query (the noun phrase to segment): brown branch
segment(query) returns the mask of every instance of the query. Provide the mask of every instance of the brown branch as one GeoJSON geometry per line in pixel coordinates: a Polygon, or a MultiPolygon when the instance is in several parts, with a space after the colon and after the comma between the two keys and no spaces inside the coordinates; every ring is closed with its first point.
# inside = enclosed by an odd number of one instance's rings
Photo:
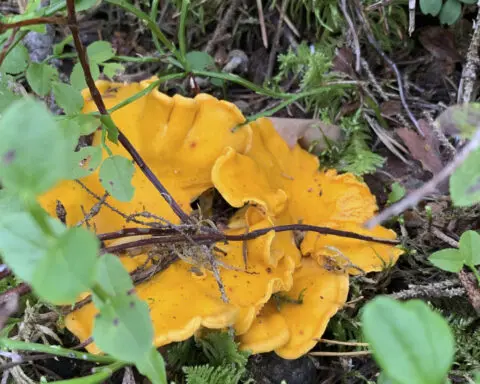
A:
{"type": "Polygon", "coordinates": [[[2,50],[0,53],[0,66],[1,66],[8,52],[10,47],[13,43],[15,40],[16,34],[17,34],[19,30],[18,26],[17,28],[14,28],[11,35],[7,41],[4,45],[2,50]]]}
{"type": "MultiPolygon", "coordinates": [[[[237,241],[246,241],[254,239],[264,235],[271,231],[279,232],[292,231],[299,231],[314,232],[325,235],[330,235],[390,245],[398,245],[399,241],[396,240],[384,239],[363,235],[352,232],[317,226],[304,224],[290,224],[259,229],[247,233],[236,235],[229,235],[216,230],[209,233],[189,234],[190,240],[183,234],[176,235],[158,236],[165,230],[153,228],[130,228],[122,229],[123,233],[121,237],[144,235],[152,235],[152,238],[147,238],[103,248],[101,253],[113,253],[122,252],[128,249],[152,245],[172,244],[185,242],[192,240],[197,244],[212,244],[216,242],[237,241]]],[[[98,239],[112,239],[117,232],[100,234],[98,239]]]]}
{"type": "MultiPolygon", "coordinates": [[[[86,82],[90,92],[92,99],[95,103],[100,114],[105,116],[109,115],[106,107],[99,91],[92,76],[87,57],[86,51],[81,41],[79,33],[79,29],[76,17],[75,8],[75,0],[67,0],[68,23],[74,42],[80,62],[84,72],[86,82]]],[[[166,201],[177,216],[184,222],[189,222],[190,218],[182,209],[145,162],[138,152],[125,135],[118,128],[118,140],[131,156],[134,161],[149,180],[155,187],[166,201]]]]}
{"type": "Polygon", "coordinates": [[[39,17],[37,18],[27,19],[12,23],[0,23],[0,33],[4,33],[6,31],[10,29],[19,28],[32,25],[51,24],[67,24],[67,19],[63,17],[39,17]]]}

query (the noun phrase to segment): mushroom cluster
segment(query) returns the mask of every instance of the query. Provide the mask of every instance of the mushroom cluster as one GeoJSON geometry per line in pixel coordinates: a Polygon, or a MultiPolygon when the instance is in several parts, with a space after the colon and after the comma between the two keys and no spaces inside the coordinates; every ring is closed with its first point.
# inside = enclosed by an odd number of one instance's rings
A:
{"type": "MultiPolygon", "coordinates": [[[[332,228],[385,239],[396,239],[395,232],[379,226],[370,231],[362,227],[362,223],[373,216],[377,208],[375,199],[366,185],[351,174],[338,174],[333,170],[321,170],[317,158],[296,145],[290,148],[275,130],[270,120],[263,118],[233,130],[246,119],[234,105],[204,94],[189,98],[178,95],[170,97],[155,90],[112,113],[114,120],[185,212],[192,213],[191,202],[207,191],[215,189],[230,206],[237,209],[223,231],[228,234],[241,234],[258,229],[281,225],[302,223],[332,228]]],[[[274,351],[283,358],[295,359],[312,349],[325,330],[329,320],[346,302],[349,286],[349,275],[380,270],[396,262],[402,251],[395,246],[350,238],[307,232],[301,240],[290,231],[276,232],[272,230],[264,235],[245,242],[217,243],[220,274],[228,301],[223,300],[214,274],[207,268],[200,271],[182,257],[163,271],[136,286],[137,295],[148,303],[155,333],[154,344],[160,346],[188,339],[204,328],[217,329],[233,327],[241,348],[256,353],[274,351]]],[[[179,224],[179,218],[138,168],[131,180],[136,192],[130,202],[121,202],[111,198],[107,201],[113,209],[102,209],[87,223],[98,233],[117,231],[132,224],[117,211],[130,213],[149,212],[153,218],[159,216],[174,224],[179,224]]],[[[80,180],[89,191],[74,181],[66,180],[40,198],[41,205],[54,217],[58,199],[66,209],[66,225],[75,225],[84,218],[84,212],[99,202],[94,195],[101,196],[105,194],[97,171],[80,180]]],[[[97,85],[108,109],[143,90],[157,79],[153,78],[139,83],[123,84],[98,81],[97,85]]],[[[82,341],[91,337],[96,309],[91,302],[70,313],[66,319],[66,327],[82,341]]],[[[125,267],[130,271],[145,263],[148,257],[144,254],[133,256],[119,255],[125,267]]],[[[83,113],[89,113],[97,110],[86,89],[83,93],[85,101],[83,113]]],[[[112,153],[130,158],[129,154],[120,146],[111,145],[112,153]]],[[[93,342],[86,348],[93,353],[101,353],[93,342]]],[[[101,135],[96,133],[92,145],[101,145],[101,135]]]]}

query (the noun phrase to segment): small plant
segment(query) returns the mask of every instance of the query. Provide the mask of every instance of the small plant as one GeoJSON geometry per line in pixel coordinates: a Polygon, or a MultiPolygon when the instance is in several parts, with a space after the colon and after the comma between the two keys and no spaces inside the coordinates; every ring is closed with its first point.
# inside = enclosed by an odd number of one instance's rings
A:
{"type": "Polygon", "coordinates": [[[471,269],[480,284],[480,275],[475,266],[480,264],[480,235],[474,231],[470,230],[463,233],[460,239],[459,245],[459,249],[449,248],[438,251],[434,253],[429,257],[429,261],[440,269],[450,272],[460,272],[465,265],[470,269],[471,269]]]}
{"type": "Polygon", "coordinates": [[[438,16],[441,23],[450,25],[455,23],[459,18],[461,14],[462,10],[462,4],[476,4],[478,0],[420,0],[419,4],[421,12],[426,15],[438,16]]]}

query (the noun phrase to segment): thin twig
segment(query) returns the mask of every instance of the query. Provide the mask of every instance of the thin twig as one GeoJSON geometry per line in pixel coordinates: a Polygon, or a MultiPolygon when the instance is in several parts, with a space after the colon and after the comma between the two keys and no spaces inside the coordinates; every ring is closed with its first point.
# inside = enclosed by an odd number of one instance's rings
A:
{"type": "Polygon", "coordinates": [[[361,52],[359,41],[355,26],[349,13],[346,0],[339,0],[341,10],[347,22],[353,40],[352,44],[356,59],[355,66],[355,70],[358,74],[360,71],[361,52]]]}
{"type": "MultiPolygon", "coordinates": [[[[399,240],[383,239],[359,234],[352,232],[317,226],[304,224],[290,224],[263,228],[242,234],[236,235],[230,235],[219,231],[213,230],[207,233],[190,234],[191,240],[196,244],[211,244],[216,242],[235,241],[248,241],[262,236],[273,230],[274,232],[297,231],[305,231],[314,232],[325,235],[330,235],[390,245],[399,245],[399,240]]],[[[188,240],[185,233],[177,235],[172,235],[164,229],[150,228],[124,228],[121,233],[117,232],[107,233],[98,235],[101,240],[123,237],[144,235],[152,235],[152,237],[103,248],[102,253],[115,253],[125,251],[126,249],[139,247],[156,244],[171,244],[184,242],[188,240]],[[163,234],[167,236],[158,236],[163,234]]]]}
{"type": "Polygon", "coordinates": [[[286,8],[288,4],[289,0],[283,0],[282,5],[279,16],[279,21],[278,19],[277,28],[274,37],[269,57],[267,71],[266,69],[265,79],[270,79],[272,75],[277,55],[277,49],[279,44],[283,29],[284,15],[286,12],[286,8]]]}
{"type": "Polygon", "coordinates": [[[369,355],[373,352],[369,351],[355,351],[351,352],[310,352],[309,355],[312,356],[335,357],[349,357],[362,356],[369,355]]]}
{"type": "Polygon", "coordinates": [[[35,25],[48,24],[67,24],[67,19],[63,17],[38,17],[36,18],[27,19],[16,22],[10,23],[0,23],[0,34],[10,29],[19,28],[27,26],[35,25]]]}
{"type": "MultiPolygon", "coordinates": [[[[67,0],[67,5],[69,26],[77,53],[84,73],[86,82],[92,98],[95,103],[100,114],[104,116],[109,116],[107,109],[99,91],[92,76],[85,49],[79,35],[79,29],[76,17],[75,8],[75,0],[67,0]]],[[[118,140],[127,151],[138,166],[148,179],[160,193],[177,216],[184,222],[188,222],[190,218],[182,209],[145,162],[138,152],[121,130],[117,126],[118,132],[118,140]]]]}
{"type": "Polygon", "coordinates": [[[321,339],[315,339],[319,342],[335,345],[353,346],[368,347],[369,345],[368,343],[354,342],[346,342],[334,340],[326,339],[319,338],[321,339]]]}
{"type": "Polygon", "coordinates": [[[364,27],[366,36],[370,44],[390,67],[394,71],[396,78],[398,86],[399,94],[403,108],[404,108],[409,118],[421,136],[424,137],[424,134],[417,120],[411,111],[409,106],[406,100],[404,87],[403,84],[402,76],[396,65],[393,61],[381,48],[379,44],[375,39],[368,23],[364,17],[361,4],[357,0],[355,8],[357,14],[364,27]]]}
{"type": "Polygon", "coordinates": [[[256,0],[257,9],[258,11],[258,15],[260,26],[262,38],[263,43],[265,48],[268,48],[268,40],[263,10],[262,0],[256,0]]]}
{"type": "Polygon", "coordinates": [[[467,61],[464,67],[463,67],[461,79],[458,88],[457,103],[467,103],[471,101],[477,70],[480,63],[478,52],[480,45],[480,7],[478,7],[477,16],[475,21],[473,24],[474,30],[467,53],[467,61]]]}
{"type": "Polygon", "coordinates": [[[225,33],[228,27],[231,23],[235,14],[235,13],[240,6],[242,0],[233,0],[230,5],[224,16],[218,24],[212,37],[207,44],[205,51],[210,54],[212,53],[217,43],[225,33]]]}
{"type": "Polygon", "coordinates": [[[382,223],[392,217],[398,215],[408,209],[415,206],[424,198],[436,191],[436,187],[450,176],[467,158],[470,154],[480,146],[480,127],[469,142],[457,153],[456,157],[439,172],[433,176],[433,178],[418,189],[410,193],[403,199],[385,209],[379,214],[366,222],[364,226],[368,229],[370,229],[382,223]]]}

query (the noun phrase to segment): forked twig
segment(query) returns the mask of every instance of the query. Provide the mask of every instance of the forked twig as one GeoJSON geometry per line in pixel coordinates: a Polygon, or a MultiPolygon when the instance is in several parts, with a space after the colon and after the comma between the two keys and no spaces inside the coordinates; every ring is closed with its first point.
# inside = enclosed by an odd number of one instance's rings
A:
{"type": "MultiPolygon", "coordinates": [[[[110,116],[101,95],[96,85],[91,73],[87,57],[86,51],[80,38],[78,25],[75,10],[75,0],[67,0],[68,23],[79,59],[81,65],[84,72],[86,82],[93,100],[100,114],[104,116],[110,116]]],[[[184,222],[189,222],[190,218],[183,210],[172,196],[167,190],[145,162],[138,152],[121,130],[117,126],[118,132],[118,140],[131,156],[140,169],[160,193],[178,217],[184,222]]]]}

